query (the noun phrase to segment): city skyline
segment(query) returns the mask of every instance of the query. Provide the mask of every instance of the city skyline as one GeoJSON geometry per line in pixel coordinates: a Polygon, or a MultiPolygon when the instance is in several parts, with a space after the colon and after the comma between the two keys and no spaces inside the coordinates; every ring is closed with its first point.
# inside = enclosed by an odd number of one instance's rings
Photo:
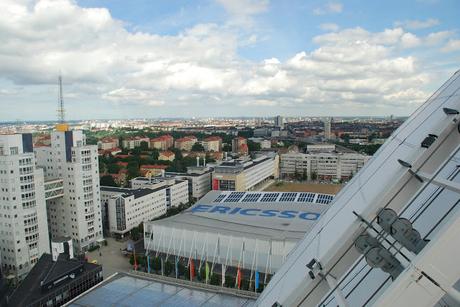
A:
{"type": "Polygon", "coordinates": [[[1,13],[0,36],[5,42],[0,50],[0,99],[3,109],[0,121],[56,119],[58,74],[63,76],[67,119],[232,117],[317,116],[406,116],[415,110],[444,79],[458,69],[460,54],[459,23],[454,14],[460,7],[455,1],[409,1],[380,4],[349,1],[294,1],[286,2],[265,0],[211,1],[154,3],[150,1],[137,1],[128,5],[122,1],[84,0],[7,1],[0,3],[1,13]]]}

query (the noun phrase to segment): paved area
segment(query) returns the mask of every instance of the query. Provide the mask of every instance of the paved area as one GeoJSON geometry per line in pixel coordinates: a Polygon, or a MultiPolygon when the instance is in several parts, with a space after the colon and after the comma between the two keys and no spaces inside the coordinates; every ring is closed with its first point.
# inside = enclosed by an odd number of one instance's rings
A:
{"type": "Polygon", "coordinates": [[[107,246],[103,246],[98,250],[92,252],[88,252],[87,256],[90,261],[96,260],[99,265],[100,263],[103,267],[103,273],[104,279],[116,272],[127,272],[133,268],[129,263],[129,260],[127,256],[122,255],[121,250],[126,247],[126,241],[117,241],[112,238],[106,238],[108,244],[107,246]]]}

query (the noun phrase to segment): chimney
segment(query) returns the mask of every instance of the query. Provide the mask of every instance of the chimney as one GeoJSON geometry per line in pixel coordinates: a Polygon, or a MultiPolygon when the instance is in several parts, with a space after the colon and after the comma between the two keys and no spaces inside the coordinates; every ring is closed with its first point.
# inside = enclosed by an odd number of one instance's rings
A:
{"type": "Polygon", "coordinates": [[[203,160],[203,165],[205,168],[206,164],[206,157],[204,157],[203,160]]]}
{"type": "Polygon", "coordinates": [[[199,167],[199,156],[196,157],[197,165],[195,166],[199,167]]]}

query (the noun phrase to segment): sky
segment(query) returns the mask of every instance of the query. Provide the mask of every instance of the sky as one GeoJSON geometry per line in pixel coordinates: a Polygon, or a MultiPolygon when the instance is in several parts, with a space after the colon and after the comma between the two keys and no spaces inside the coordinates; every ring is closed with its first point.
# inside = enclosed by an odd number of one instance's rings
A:
{"type": "Polygon", "coordinates": [[[66,117],[70,120],[80,119],[266,116],[408,116],[419,106],[449,77],[460,68],[460,0],[317,1],[301,0],[7,0],[0,0],[0,121],[56,119],[58,98],[58,75],[62,75],[66,117]]]}

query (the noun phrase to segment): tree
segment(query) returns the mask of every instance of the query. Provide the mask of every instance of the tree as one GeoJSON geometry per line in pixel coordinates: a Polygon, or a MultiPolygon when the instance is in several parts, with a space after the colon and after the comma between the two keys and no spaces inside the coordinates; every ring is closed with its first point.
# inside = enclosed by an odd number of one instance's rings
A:
{"type": "Polygon", "coordinates": [[[260,151],[261,147],[260,143],[258,143],[248,140],[247,142],[248,150],[249,152],[260,151]]]}
{"type": "Polygon", "coordinates": [[[174,269],[174,264],[168,260],[164,262],[164,273],[167,277],[168,276],[172,273],[175,268],[174,269]]]}
{"type": "Polygon", "coordinates": [[[111,186],[116,187],[118,186],[115,182],[112,176],[108,175],[107,175],[100,177],[100,185],[103,186],[111,186]]]}
{"type": "Polygon", "coordinates": [[[149,143],[145,141],[142,141],[140,144],[140,149],[143,151],[148,151],[149,149],[149,143]]]}
{"type": "Polygon", "coordinates": [[[223,145],[222,150],[225,152],[231,152],[232,150],[232,146],[230,144],[226,143],[224,144],[223,145]]]}
{"type": "Polygon", "coordinates": [[[152,150],[151,156],[153,160],[158,160],[159,156],[159,152],[158,149],[154,148],[152,150]]]}
{"type": "Polygon", "coordinates": [[[177,149],[178,148],[174,148],[170,151],[174,152],[175,156],[175,160],[182,160],[183,157],[182,154],[181,150],[177,149]]]}
{"type": "Polygon", "coordinates": [[[202,144],[201,144],[197,142],[192,146],[191,151],[200,152],[204,152],[205,150],[205,149],[202,144]]]}
{"type": "Polygon", "coordinates": [[[130,166],[132,167],[128,167],[128,178],[130,179],[135,178],[140,176],[140,172],[138,167],[134,166],[130,166]]]}
{"type": "Polygon", "coordinates": [[[113,174],[117,174],[120,170],[120,166],[114,163],[107,165],[107,169],[108,173],[113,174]]]}
{"type": "Polygon", "coordinates": [[[311,174],[311,178],[312,180],[316,180],[317,178],[317,174],[314,170],[311,174]]]}

